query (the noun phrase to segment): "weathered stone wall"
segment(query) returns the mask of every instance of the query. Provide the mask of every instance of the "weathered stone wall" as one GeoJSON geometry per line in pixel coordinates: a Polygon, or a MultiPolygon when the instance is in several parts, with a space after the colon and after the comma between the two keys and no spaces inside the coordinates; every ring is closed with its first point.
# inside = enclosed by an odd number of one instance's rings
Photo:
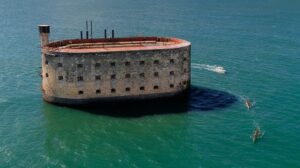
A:
{"type": "Polygon", "coordinates": [[[115,52],[99,53],[69,53],[47,52],[43,55],[42,63],[43,73],[43,78],[42,87],[44,98],[51,97],[70,99],[86,99],[131,96],[140,96],[144,97],[148,95],[157,95],[167,93],[174,93],[186,90],[190,84],[190,45],[182,48],[159,50],[115,52]]]}

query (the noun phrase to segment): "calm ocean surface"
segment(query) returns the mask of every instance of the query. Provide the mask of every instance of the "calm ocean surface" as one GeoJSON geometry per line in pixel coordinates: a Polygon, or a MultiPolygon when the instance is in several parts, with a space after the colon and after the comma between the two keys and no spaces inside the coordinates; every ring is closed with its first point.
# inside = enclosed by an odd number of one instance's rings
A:
{"type": "Polygon", "coordinates": [[[150,1],[120,0],[109,1],[101,0],[88,0],[84,1],[74,0],[1,0],[0,7],[0,167],[159,167],[300,167],[300,2],[296,0],[231,0],[225,1],[209,0],[154,0],[150,1]],[[153,105],[141,105],[129,108],[119,108],[75,109],[47,104],[41,98],[39,70],[41,59],[37,25],[43,23],[51,25],[51,40],[79,37],[79,31],[84,28],[85,19],[92,19],[94,23],[94,36],[102,37],[103,28],[115,29],[117,36],[149,35],[172,36],[186,39],[192,42],[192,89],[188,103],[181,105],[175,103],[171,106],[153,105]],[[253,145],[250,135],[257,124],[265,133],[262,139],[253,145]],[[224,75],[218,74],[209,69],[207,65],[218,65],[224,67],[228,73],[224,75]],[[254,102],[256,107],[249,111],[245,108],[243,101],[246,96],[254,102]],[[95,114],[90,112],[97,112],[102,114],[95,114]],[[112,112],[116,115],[107,115],[112,112]]]}

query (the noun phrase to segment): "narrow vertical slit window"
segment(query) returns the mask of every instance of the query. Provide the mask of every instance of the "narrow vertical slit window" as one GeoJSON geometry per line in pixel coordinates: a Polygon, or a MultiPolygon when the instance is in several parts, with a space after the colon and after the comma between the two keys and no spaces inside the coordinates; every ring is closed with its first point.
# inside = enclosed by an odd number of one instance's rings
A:
{"type": "Polygon", "coordinates": [[[174,71],[170,71],[169,75],[170,73],[170,76],[174,76],[175,72],[174,74],[174,71]]]}

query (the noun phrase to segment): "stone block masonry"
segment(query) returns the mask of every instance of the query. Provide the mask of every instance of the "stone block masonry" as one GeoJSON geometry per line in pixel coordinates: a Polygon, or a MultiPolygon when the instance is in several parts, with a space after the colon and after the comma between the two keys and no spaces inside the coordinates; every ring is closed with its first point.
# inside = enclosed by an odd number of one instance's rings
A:
{"type": "Polygon", "coordinates": [[[151,37],[144,37],[142,38],[122,38],[110,40],[96,39],[92,41],[68,40],[50,43],[43,48],[42,57],[42,86],[43,96],[46,101],[54,103],[72,105],[109,100],[111,101],[125,99],[141,99],[152,98],[176,95],[187,90],[190,84],[190,55],[191,47],[190,43],[179,39],[151,37]]]}

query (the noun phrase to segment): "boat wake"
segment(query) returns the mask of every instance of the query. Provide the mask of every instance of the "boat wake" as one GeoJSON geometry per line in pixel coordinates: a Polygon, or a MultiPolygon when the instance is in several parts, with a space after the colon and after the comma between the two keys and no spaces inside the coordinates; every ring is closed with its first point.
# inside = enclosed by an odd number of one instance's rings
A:
{"type": "Polygon", "coordinates": [[[225,71],[224,67],[216,65],[199,64],[198,64],[194,63],[193,65],[192,63],[192,68],[201,70],[203,69],[214,72],[221,74],[225,74],[226,73],[226,69],[225,71]]]}

